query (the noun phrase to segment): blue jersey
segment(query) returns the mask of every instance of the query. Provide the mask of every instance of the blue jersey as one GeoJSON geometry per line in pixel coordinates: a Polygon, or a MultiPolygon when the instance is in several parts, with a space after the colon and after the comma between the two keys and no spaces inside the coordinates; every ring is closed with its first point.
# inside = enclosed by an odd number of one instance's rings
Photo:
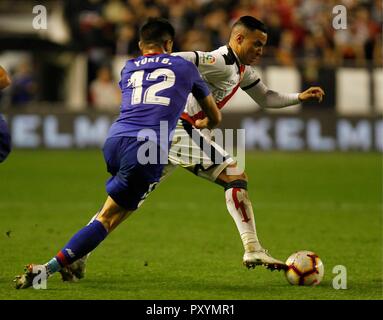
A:
{"type": "Polygon", "coordinates": [[[150,129],[154,131],[159,143],[160,137],[160,121],[166,121],[168,129],[167,137],[169,138],[169,133],[173,131],[180,116],[185,107],[188,96],[191,92],[198,100],[206,97],[210,92],[194,64],[179,57],[166,54],[157,54],[155,55],[141,56],[135,59],[128,60],[121,73],[121,80],[119,83],[122,94],[122,102],[118,119],[114,122],[108,134],[108,138],[124,136],[131,137],[137,137],[140,130],[145,129],[150,129]]]}
{"type": "Polygon", "coordinates": [[[9,131],[6,123],[3,119],[1,115],[0,116],[0,162],[4,161],[10,152],[11,150],[11,139],[9,131]]]}

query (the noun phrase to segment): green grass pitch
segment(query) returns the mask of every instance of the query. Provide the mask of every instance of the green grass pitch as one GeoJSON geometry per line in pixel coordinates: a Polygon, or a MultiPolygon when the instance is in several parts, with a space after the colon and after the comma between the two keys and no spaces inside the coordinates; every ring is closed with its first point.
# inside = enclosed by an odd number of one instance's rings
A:
{"type": "Polygon", "coordinates": [[[324,281],[318,287],[296,287],[288,284],[282,272],[271,272],[261,267],[249,271],[241,265],[243,249],[236,227],[225,207],[223,189],[196,177],[180,168],[151,195],[142,207],[103,242],[92,255],[88,263],[86,278],[74,284],[62,283],[59,274],[49,279],[47,290],[14,290],[12,282],[13,277],[22,271],[26,263],[44,263],[52,257],[78,229],[85,225],[102,204],[105,198],[104,183],[107,178],[101,152],[93,151],[15,151],[5,163],[0,165],[0,299],[268,299],[382,299],[382,159],[380,154],[342,153],[321,154],[299,153],[247,153],[246,170],[250,180],[249,191],[254,207],[259,239],[272,255],[283,260],[296,250],[313,250],[321,257],[325,267],[324,281]],[[335,275],[331,272],[337,264],[347,268],[347,290],[335,290],[332,285],[335,275]]]}

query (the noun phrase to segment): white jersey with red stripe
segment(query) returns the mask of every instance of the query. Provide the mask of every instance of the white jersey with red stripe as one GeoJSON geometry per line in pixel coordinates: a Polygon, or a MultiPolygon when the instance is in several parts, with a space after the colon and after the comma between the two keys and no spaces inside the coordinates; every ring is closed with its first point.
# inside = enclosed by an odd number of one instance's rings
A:
{"type": "MultiPolygon", "coordinates": [[[[213,51],[209,52],[194,51],[192,52],[178,52],[172,54],[180,56],[196,65],[202,77],[207,83],[210,90],[220,110],[224,106],[235,93],[240,88],[246,92],[250,97],[262,107],[278,108],[299,103],[298,97],[298,93],[288,94],[282,94],[268,89],[261,80],[254,66],[245,65],[241,64],[239,59],[233,50],[227,44],[213,51]]],[[[189,96],[184,112],[181,117],[194,125],[195,120],[204,118],[205,114],[194,97],[189,96]]]]}
{"type": "MultiPolygon", "coordinates": [[[[193,51],[195,52],[184,52],[174,53],[174,54],[192,62],[196,65],[202,77],[207,83],[212,94],[220,110],[230,98],[237,90],[242,82],[247,83],[253,82],[260,78],[255,73],[245,72],[246,68],[243,64],[242,66],[235,54],[229,46],[222,46],[216,50],[209,52],[193,51]]],[[[191,122],[190,119],[194,123],[195,120],[204,118],[204,114],[199,105],[192,97],[189,97],[183,117],[191,122]]]]}
{"type": "MultiPolygon", "coordinates": [[[[267,88],[260,78],[254,66],[242,65],[234,52],[229,46],[223,46],[212,52],[184,52],[174,53],[194,63],[197,67],[202,77],[206,82],[219,108],[223,107],[239,88],[243,89],[259,106],[269,108],[278,108],[299,103],[298,94],[285,94],[276,92],[267,88]]],[[[203,119],[205,115],[195,98],[189,95],[184,111],[174,133],[169,155],[169,163],[164,170],[162,180],[173,171],[175,167],[180,166],[199,176],[214,182],[221,172],[228,166],[236,162],[223,148],[214,141],[213,136],[214,132],[206,129],[202,131],[192,127],[197,119],[203,119]],[[219,155],[212,158],[211,154],[219,155]],[[216,161],[219,157],[223,161],[216,161]],[[206,154],[205,145],[208,152],[206,154]]]]}

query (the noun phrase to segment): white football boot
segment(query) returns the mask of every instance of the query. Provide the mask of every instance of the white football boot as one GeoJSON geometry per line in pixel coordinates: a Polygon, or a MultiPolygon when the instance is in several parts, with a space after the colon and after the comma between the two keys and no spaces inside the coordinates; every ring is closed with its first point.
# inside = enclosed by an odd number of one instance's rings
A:
{"type": "Polygon", "coordinates": [[[266,266],[266,268],[272,270],[270,271],[278,270],[278,271],[287,269],[287,267],[285,263],[272,257],[268,252],[266,249],[261,248],[261,249],[255,251],[249,252],[245,252],[244,256],[243,257],[243,265],[247,267],[248,269],[253,268],[255,268],[255,266],[260,265],[266,266]]]}

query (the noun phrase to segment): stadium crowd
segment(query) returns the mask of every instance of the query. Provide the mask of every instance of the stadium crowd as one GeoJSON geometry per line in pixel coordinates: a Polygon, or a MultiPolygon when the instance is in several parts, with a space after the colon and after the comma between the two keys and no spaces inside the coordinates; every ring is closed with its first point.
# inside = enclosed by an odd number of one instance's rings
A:
{"type": "MultiPolygon", "coordinates": [[[[115,91],[110,62],[116,57],[137,56],[139,52],[137,35],[139,27],[149,16],[161,16],[169,19],[177,31],[174,51],[209,51],[227,43],[232,23],[242,15],[251,15],[265,22],[268,28],[268,42],[259,66],[271,65],[292,66],[300,69],[306,85],[315,84],[323,68],[330,70],[340,66],[363,67],[379,67],[383,66],[382,51],[382,37],[383,9],[381,0],[188,0],[55,0],[59,5],[68,34],[66,49],[87,54],[88,60],[88,83],[89,87],[88,102],[95,107],[103,104],[102,97],[97,92],[100,88],[113,93],[113,107],[119,98],[115,91]],[[347,10],[347,29],[335,30],[333,26],[333,20],[337,13],[333,13],[333,8],[338,5],[343,5],[347,10]]],[[[13,105],[25,105],[30,101],[41,100],[41,77],[32,62],[28,67],[21,61],[21,65],[10,71],[15,80],[9,100],[13,105]]],[[[48,14],[52,14],[52,2],[40,1],[48,6],[48,14]]],[[[9,6],[17,8],[22,2],[17,2],[17,6],[10,1],[9,6]]],[[[5,1],[0,9],[9,10],[5,1]]],[[[55,88],[49,87],[44,91],[53,92],[55,88]]]]}
{"type": "Polygon", "coordinates": [[[214,49],[226,43],[232,22],[242,15],[252,15],[264,21],[269,29],[268,49],[264,57],[272,59],[274,63],[282,65],[296,65],[299,58],[316,59],[320,62],[340,65],[352,60],[359,66],[364,66],[369,61],[373,61],[376,65],[381,65],[382,0],[330,0],[326,1],[314,0],[192,0],[185,1],[175,0],[67,0],[65,4],[65,13],[70,26],[72,39],[81,50],[91,50],[95,48],[102,48],[112,54],[123,55],[134,55],[138,54],[137,39],[137,31],[141,23],[149,16],[162,16],[170,20],[177,30],[176,50],[197,50],[206,51],[214,49]],[[340,3],[347,8],[347,30],[334,30],[332,21],[335,16],[332,9],[340,3]]]}

